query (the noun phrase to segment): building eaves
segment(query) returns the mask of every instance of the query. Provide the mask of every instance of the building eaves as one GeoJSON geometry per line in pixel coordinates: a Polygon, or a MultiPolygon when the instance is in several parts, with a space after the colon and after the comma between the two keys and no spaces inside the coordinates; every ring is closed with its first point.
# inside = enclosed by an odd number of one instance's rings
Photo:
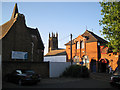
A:
{"type": "Polygon", "coordinates": [[[52,50],[52,51],[47,53],[45,56],[45,57],[50,56],[55,56],[66,55],[66,50],[64,49],[60,49],[62,50],[52,50]]]}

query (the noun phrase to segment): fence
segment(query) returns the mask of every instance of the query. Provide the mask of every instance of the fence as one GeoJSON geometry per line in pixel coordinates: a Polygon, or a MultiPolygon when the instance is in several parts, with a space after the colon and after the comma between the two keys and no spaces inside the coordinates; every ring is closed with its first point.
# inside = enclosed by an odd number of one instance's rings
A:
{"type": "Polygon", "coordinates": [[[21,68],[19,69],[31,69],[40,74],[42,74],[40,75],[44,78],[49,78],[47,77],[52,78],[59,77],[66,69],[66,68],[70,66],[72,64],[69,62],[23,62],[13,61],[15,62],[11,61],[5,61],[7,62],[2,62],[2,77],[3,75],[2,79],[4,79],[4,76],[7,74],[12,72],[13,70],[21,68]]]}
{"type": "Polygon", "coordinates": [[[72,64],[69,62],[50,62],[49,65],[49,76],[50,78],[59,77],[66,69],[66,68],[70,66],[72,64]]]}
{"type": "Polygon", "coordinates": [[[2,62],[2,78],[4,82],[4,76],[7,74],[12,72],[13,70],[18,69],[32,69],[33,70],[39,74],[44,78],[49,77],[49,63],[47,62],[28,62],[14,61],[7,61],[5,62],[6,61],[2,62]]]}

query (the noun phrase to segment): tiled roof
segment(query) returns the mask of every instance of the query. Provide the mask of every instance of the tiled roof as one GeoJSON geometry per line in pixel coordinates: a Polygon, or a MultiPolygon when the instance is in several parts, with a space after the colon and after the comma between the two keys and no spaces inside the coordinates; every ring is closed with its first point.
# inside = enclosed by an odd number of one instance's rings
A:
{"type": "Polygon", "coordinates": [[[47,53],[45,56],[45,57],[48,56],[57,56],[62,55],[66,55],[66,50],[64,49],[60,49],[56,50],[52,50],[52,51],[47,53]]]}
{"type": "Polygon", "coordinates": [[[97,35],[90,31],[87,30],[80,36],[87,37],[87,42],[97,42],[95,41],[103,42],[107,43],[107,41],[97,35]]]}
{"type": "MultiPolygon", "coordinates": [[[[71,43],[71,41],[69,41],[69,42],[64,45],[70,45],[71,43]]],[[[74,41],[75,39],[72,40],[72,45],[75,44],[74,41]]]]}
{"type": "Polygon", "coordinates": [[[7,22],[4,24],[0,26],[0,39],[2,39],[8,32],[15,22],[18,16],[18,13],[17,2],[14,7],[14,8],[11,19],[7,22]]]}
{"type": "MultiPolygon", "coordinates": [[[[0,26],[0,38],[1,40],[4,36],[5,38],[5,36],[9,31],[15,22],[16,20],[17,22],[17,18],[20,16],[20,12],[19,14],[18,11],[17,5],[16,3],[13,11],[12,16],[10,20],[4,24],[0,26]]],[[[30,35],[34,35],[37,36],[38,42],[38,48],[40,49],[44,49],[44,45],[40,35],[38,29],[35,29],[27,27],[27,28],[30,33],[30,35]]]]}
{"type": "MultiPolygon", "coordinates": [[[[92,42],[96,42],[99,41],[100,42],[107,43],[107,41],[93,33],[93,32],[87,30],[80,36],[86,37],[84,38],[88,38],[87,39],[86,43],[92,42]]],[[[71,41],[69,41],[69,42],[64,45],[70,45],[71,43],[71,41]]],[[[72,44],[74,44],[74,40],[76,39],[71,40],[73,41],[72,44]]]]}
{"type": "Polygon", "coordinates": [[[16,18],[13,18],[11,19],[7,22],[4,24],[0,26],[0,39],[2,39],[8,32],[15,22],[16,20],[16,18]]]}

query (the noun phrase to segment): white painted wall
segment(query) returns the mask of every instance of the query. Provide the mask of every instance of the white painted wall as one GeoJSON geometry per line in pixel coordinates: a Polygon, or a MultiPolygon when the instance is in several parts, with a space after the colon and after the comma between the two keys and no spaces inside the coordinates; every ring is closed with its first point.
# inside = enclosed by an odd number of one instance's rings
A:
{"type": "Polygon", "coordinates": [[[66,69],[66,68],[70,66],[72,64],[69,62],[50,62],[49,65],[49,77],[51,78],[55,77],[59,77],[66,69]]]}
{"type": "Polygon", "coordinates": [[[44,62],[49,62],[47,61],[54,62],[66,62],[66,55],[62,55],[60,56],[50,56],[44,57],[44,62]]]}

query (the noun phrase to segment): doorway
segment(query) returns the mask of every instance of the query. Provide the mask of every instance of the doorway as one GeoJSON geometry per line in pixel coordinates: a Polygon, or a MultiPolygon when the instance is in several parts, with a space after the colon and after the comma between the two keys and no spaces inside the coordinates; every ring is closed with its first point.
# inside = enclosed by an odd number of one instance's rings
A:
{"type": "Polygon", "coordinates": [[[95,59],[91,59],[90,66],[90,68],[91,72],[96,72],[96,60],[95,59]]]}
{"type": "Polygon", "coordinates": [[[100,69],[101,73],[105,73],[106,72],[106,68],[107,64],[105,63],[101,63],[101,69],[100,67],[101,71],[100,69]]]}
{"type": "Polygon", "coordinates": [[[108,69],[107,67],[109,63],[110,62],[106,59],[100,59],[99,62],[99,72],[104,73],[106,73],[108,69]]]}

